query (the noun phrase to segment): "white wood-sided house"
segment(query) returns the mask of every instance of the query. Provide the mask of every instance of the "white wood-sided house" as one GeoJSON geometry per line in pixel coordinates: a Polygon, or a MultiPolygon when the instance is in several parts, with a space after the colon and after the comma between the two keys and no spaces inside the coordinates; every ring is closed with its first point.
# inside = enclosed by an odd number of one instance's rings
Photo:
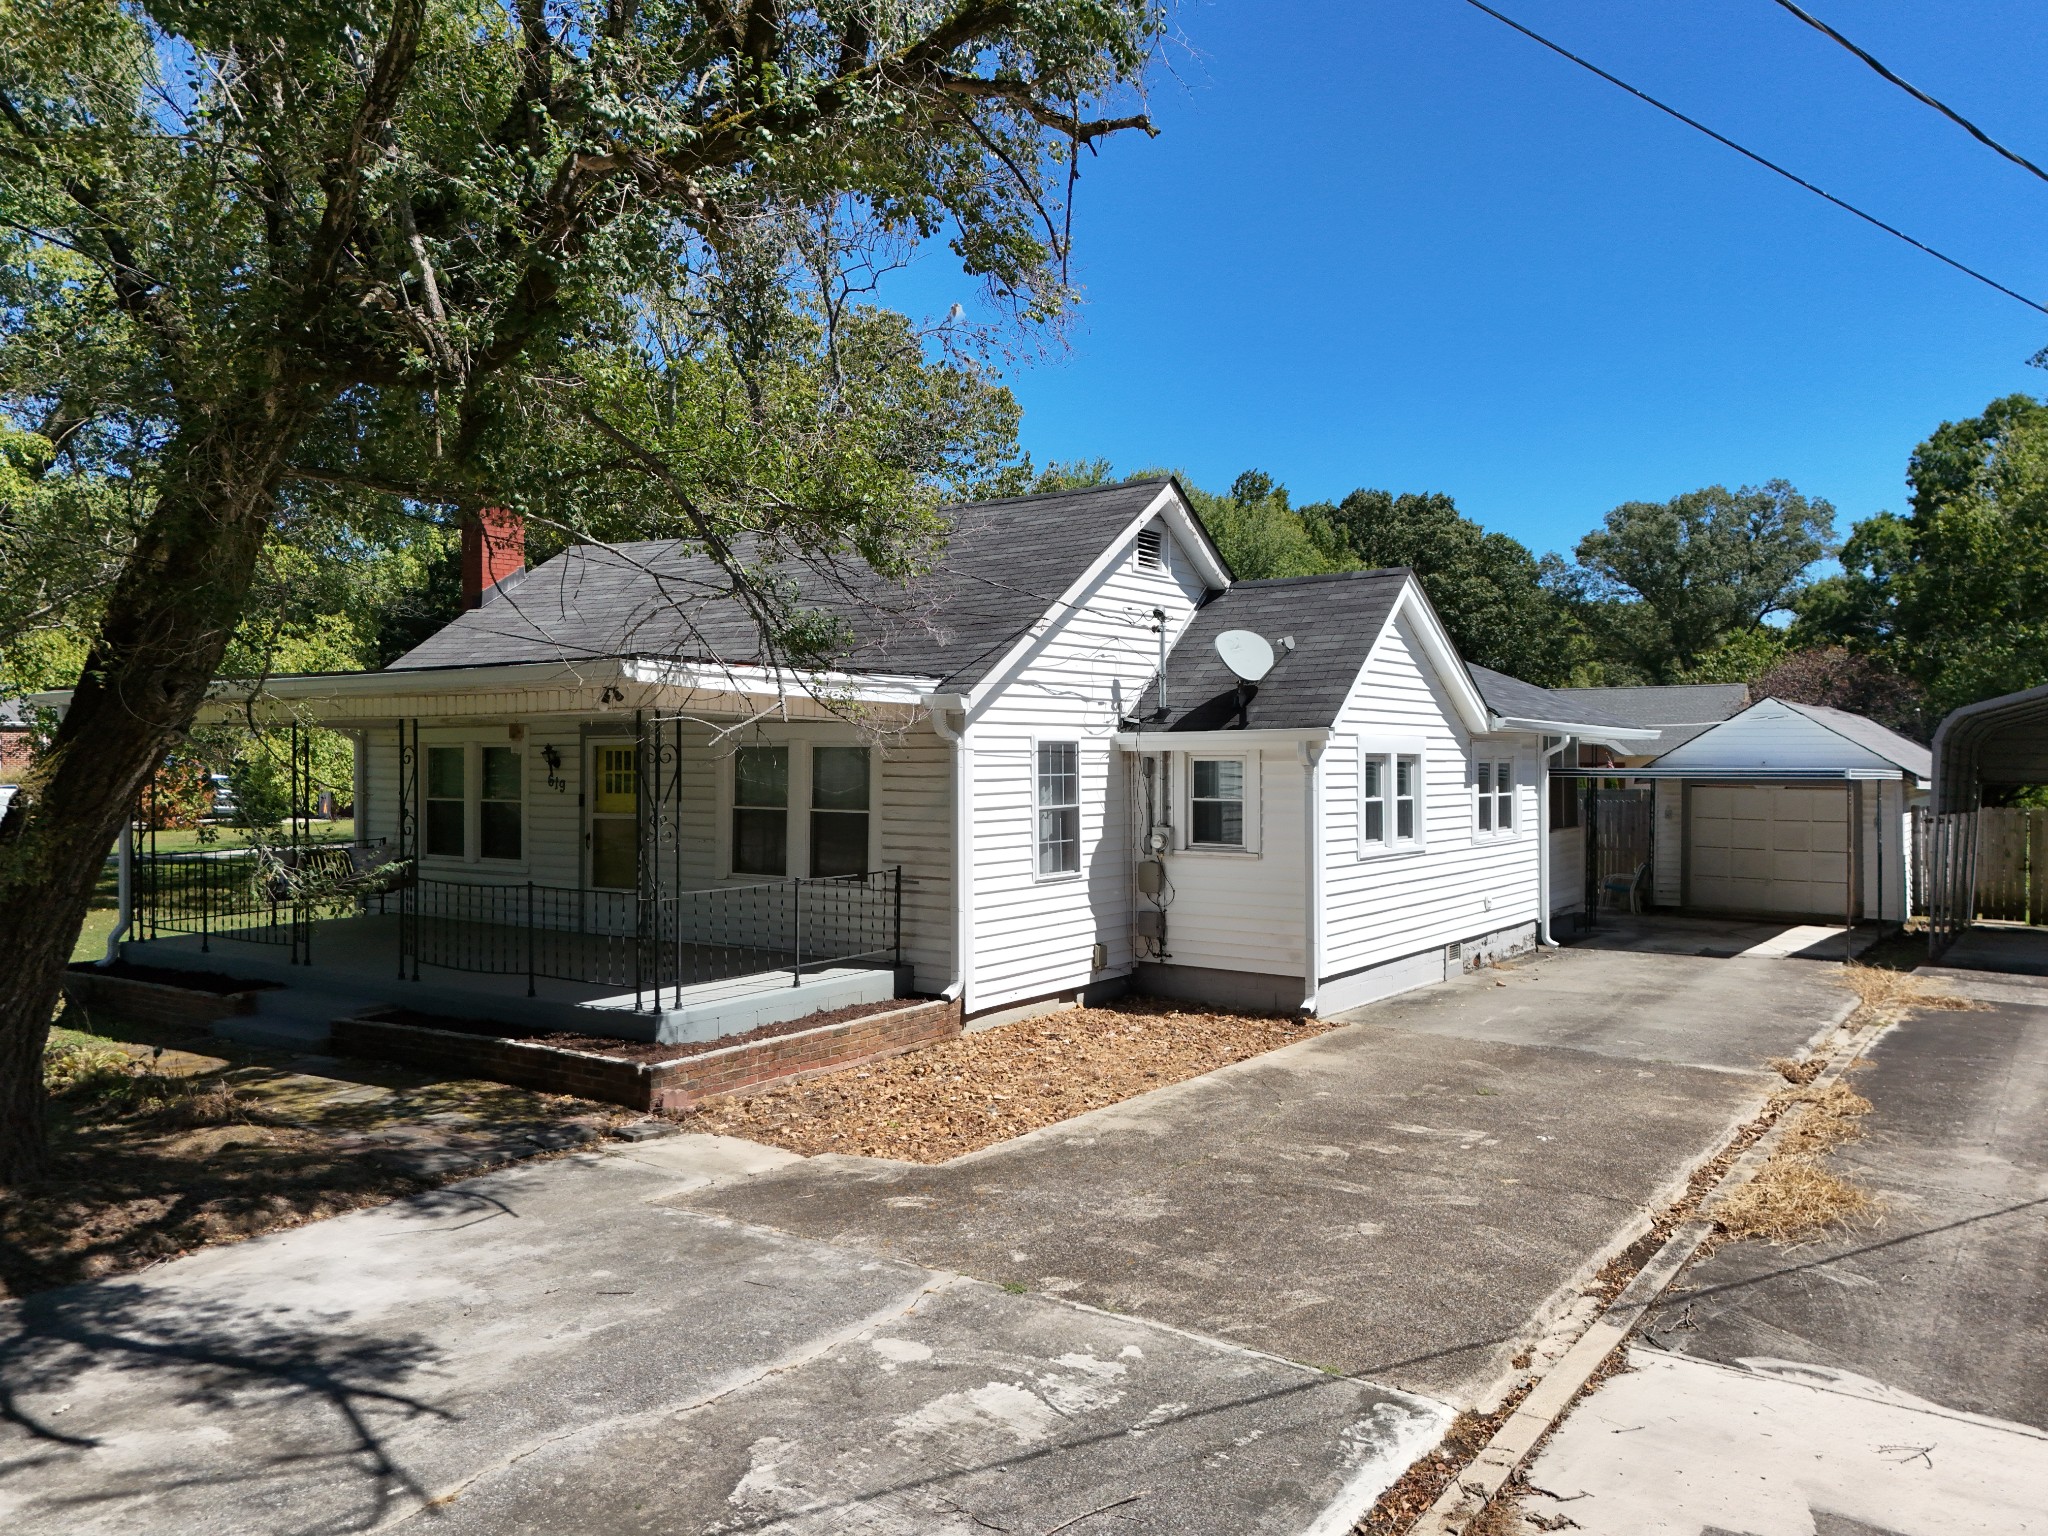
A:
{"type": "Polygon", "coordinates": [[[1585,893],[1576,829],[1552,831],[1552,770],[1583,739],[1624,751],[1650,737],[1597,707],[1464,664],[1409,571],[1236,583],[1174,481],[1163,479],[958,508],[937,570],[908,593],[875,587],[872,602],[837,603],[852,641],[832,673],[800,677],[762,664],[752,621],[708,563],[669,544],[580,546],[528,572],[484,558],[478,604],[387,670],[268,680],[272,703],[355,741],[357,844],[341,883],[286,916],[192,880],[142,879],[126,943],[129,959],[265,974],[353,999],[506,1019],[602,1010],[609,1032],[691,1039],[893,991],[958,998],[969,1017],[1128,989],[1225,1005],[1331,1013],[1538,942],[1585,893]],[[1239,685],[1214,645],[1228,629],[1263,636],[1277,659],[1256,685],[1239,685]]]}

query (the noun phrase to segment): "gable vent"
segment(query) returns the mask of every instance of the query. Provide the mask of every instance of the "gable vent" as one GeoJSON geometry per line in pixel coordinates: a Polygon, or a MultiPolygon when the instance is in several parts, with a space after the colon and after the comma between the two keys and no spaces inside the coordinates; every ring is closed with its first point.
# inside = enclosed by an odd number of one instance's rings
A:
{"type": "Polygon", "coordinates": [[[1164,529],[1156,525],[1143,529],[1138,533],[1136,543],[1136,564],[1138,569],[1159,570],[1166,568],[1166,542],[1164,529]]]}

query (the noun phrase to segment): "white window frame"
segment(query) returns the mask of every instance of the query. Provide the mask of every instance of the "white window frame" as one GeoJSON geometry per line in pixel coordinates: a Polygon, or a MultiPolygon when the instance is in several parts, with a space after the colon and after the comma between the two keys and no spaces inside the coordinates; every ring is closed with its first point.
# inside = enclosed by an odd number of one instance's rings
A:
{"type": "Polygon", "coordinates": [[[1408,856],[1425,851],[1428,839],[1428,753],[1423,739],[1374,737],[1357,741],[1355,829],[1356,854],[1361,859],[1408,856]],[[1404,758],[1414,765],[1414,822],[1412,835],[1404,838],[1398,834],[1398,770],[1404,758]],[[1383,831],[1380,839],[1367,838],[1367,763],[1376,760],[1381,766],[1382,779],[1383,831]]]}
{"type": "Polygon", "coordinates": [[[867,747],[869,753],[868,870],[882,868],[881,848],[884,801],[884,761],[874,748],[843,728],[781,725],[716,751],[714,782],[714,867],[717,879],[750,885],[790,878],[812,878],[810,834],[814,750],[818,747],[867,747]],[[736,783],[735,747],[749,745],[787,747],[789,755],[785,875],[779,876],[735,872],[733,868],[733,818],[736,783]]]}
{"type": "Polygon", "coordinates": [[[1255,750],[1234,751],[1224,750],[1198,751],[1180,751],[1172,754],[1174,836],[1175,852],[1185,857],[1230,859],[1260,856],[1262,851],[1261,808],[1261,753],[1255,750]],[[1202,844],[1193,841],[1193,763],[1197,760],[1240,760],[1244,765],[1244,842],[1242,846],[1202,844]]]}
{"type": "Polygon", "coordinates": [[[1187,756],[1187,836],[1189,849],[1210,852],[1234,853],[1251,851],[1252,825],[1254,818],[1252,754],[1225,752],[1190,752],[1187,756]],[[1195,841],[1194,805],[1199,797],[1195,794],[1195,764],[1205,762],[1236,763],[1240,769],[1240,840],[1235,843],[1199,843],[1195,841]]]}
{"type": "Polygon", "coordinates": [[[1523,777],[1520,754],[1514,749],[1495,744],[1475,744],[1472,751],[1470,774],[1472,801],[1472,833],[1476,841],[1511,841],[1524,835],[1529,819],[1520,800],[1523,777]],[[1503,829],[1500,824],[1499,809],[1504,800],[1510,809],[1511,825],[1503,829]],[[1506,789],[1500,785],[1503,771],[1506,777],[1506,789]],[[1482,776],[1487,782],[1481,787],[1482,776]]]}
{"type": "Polygon", "coordinates": [[[532,855],[531,801],[531,760],[525,739],[512,740],[503,725],[470,730],[443,728],[422,730],[418,743],[418,796],[413,811],[419,855],[423,868],[444,870],[461,869],[510,875],[527,873],[532,855]],[[521,789],[520,808],[520,857],[516,859],[483,858],[481,851],[482,755],[484,747],[501,747],[512,751],[518,759],[521,789]],[[426,823],[429,780],[429,749],[457,747],[464,752],[463,848],[461,855],[426,853],[426,823]]]}
{"type": "Polygon", "coordinates": [[[1085,750],[1088,743],[1079,736],[1047,735],[1030,739],[1027,763],[1030,780],[1031,817],[1029,831],[1030,865],[1034,883],[1054,883],[1079,880],[1085,875],[1085,819],[1087,768],[1085,750]],[[1071,870],[1045,871],[1042,867],[1042,844],[1040,836],[1040,813],[1046,810],[1068,809],[1066,805],[1048,805],[1041,800],[1042,780],[1040,766],[1041,750],[1048,747],[1065,747],[1073,749],[1075,769],[1075,798],[1071,807],[1075,813],[1075,868],[1071,870]]]}

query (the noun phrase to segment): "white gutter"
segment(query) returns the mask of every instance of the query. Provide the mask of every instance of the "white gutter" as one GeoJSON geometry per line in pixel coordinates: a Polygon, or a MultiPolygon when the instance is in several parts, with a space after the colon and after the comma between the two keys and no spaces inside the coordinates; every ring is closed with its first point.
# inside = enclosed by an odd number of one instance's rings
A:
{"type": "Polygon", "coordinates": [[[1531,732],[1544,735],[1569,735],[1620,749],[1625,742],[1654,742],[1660,739],[1661,731],[1654,729],[1590,725],[1580,722],[1543,720],[1495,715],[1496,729],[1531,732]]]}
{"type": "Polygon", "coordinates": [[[952,978],[940,996],[947,1000],[959,999],[963,1016],[970,1010],[973,951],[973,866],[970,833],[972,747],[968,740],[968,716],[963,708],[959,730],[950,725],[942,708],[931,707],[928,714],[936,734],[949,743],[952,769],[953,825],[953,867],[952,978]]]}
{"type": "Polygon", "coordinates": [[[1304,862],[1306,869],[1303,918],[1305,995],[1301,1009],[1306,1015],[1316,1016],[1323,955],[1323,865],[1321,832],[1319,763],[1323,754],[1323,743],[1300,740],[1296,748],[1304,773],[1304,862]]]}
{"type": "Polygon", "coordinates": [[[1539,797],[1538,818],[1539,830],[1538,855],[1539,912],[1538,933],[1539,945],[1549,948],[1559,947],[1551,932],[1550,867],[1550,824],[1549,787],[1552,757],[1574,743],[1568,735],[1561,739],[1556,746],[1542,750],[1539,759],[1542,769],[1538,786],[1539,797]]]}
{"type": "Polygon", "coordinates": [[[1128,731],[1115,733],[1111,742],[1120,750],[1135,753],[1298,745],[1312,745],[1319,748],[1327,744],[1333,732],[1327,727],[1300,729],[1230,729],[1211,731],[1128,731]]]}

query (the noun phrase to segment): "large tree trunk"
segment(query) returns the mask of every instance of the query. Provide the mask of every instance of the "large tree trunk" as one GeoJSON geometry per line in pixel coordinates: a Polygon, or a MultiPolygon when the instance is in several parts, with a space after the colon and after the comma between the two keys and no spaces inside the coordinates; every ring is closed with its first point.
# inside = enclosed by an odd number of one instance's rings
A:
{"type": "Polygon", "coordinates": [[[258,424],[240,433],[215,433],[168,458],[174,469],[109,600],[100,633],[60,727],[0,825],[0,1155],[0,1187],[34,1177],[47,1165],[47,1126],[41,1060],[67,965],[106,856],[143,784],[192,723],[240,614],[273,513],[276,468],[298,435],[259,414],[258,424]]]}

